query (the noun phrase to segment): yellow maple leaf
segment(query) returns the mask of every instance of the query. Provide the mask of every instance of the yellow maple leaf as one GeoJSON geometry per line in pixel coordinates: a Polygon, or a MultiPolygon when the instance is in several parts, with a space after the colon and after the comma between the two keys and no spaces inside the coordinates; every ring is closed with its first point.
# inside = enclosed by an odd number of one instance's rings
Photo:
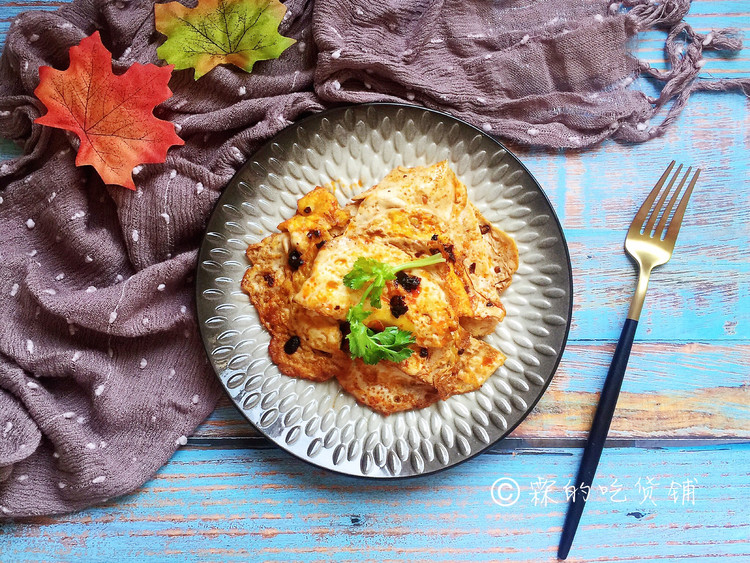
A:
{"type": "Polygon", "coordinates": [[[220,64],[232,64],[250,73],[256,61],[274,59],[296,41],[278,34],[278,27],[286,12],[286,7],[277,0],[199,0],[196,8],[188,8],[178,2],[154,5],[156,29],[168,38],[157,50],[158,56],[178,69],[194,68],[196,80],[220,64]]]}

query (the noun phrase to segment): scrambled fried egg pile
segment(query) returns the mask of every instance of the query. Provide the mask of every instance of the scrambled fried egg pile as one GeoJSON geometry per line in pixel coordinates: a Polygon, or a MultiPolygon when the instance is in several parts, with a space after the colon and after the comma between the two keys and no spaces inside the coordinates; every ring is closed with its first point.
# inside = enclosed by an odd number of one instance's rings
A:
{"type": "Polygon", "coordinates": [[[271,335],[269,350],[273,362],[287,375],[320,382],[335,377],[358,401],[383,414],[428,406],[438,400],[477,389],[506,360],[501,352],[479,338],[491,333],[506,313],[498,297],[509,284],[518,266],[518,250],[512,238],[489,223],[468,199],[466,189],[444,160],[430,167],[395,168],[380,183],[358,196],[343,209],[330,192],[319,186],[299,200],[296,214],[278,226],[280,232],[249,246],[246,253],[250,263],[241,284],[271,335]],[[364,323],[375,332],[392,325],[413,334],[412,356],[398,363],[383,360],[371,366],[349,356],[347,310],[358,303],[362,292],[347,288],[342,280],[360,256],[396,265],[438,252],[444,256],[445,262],[400,273],[396,279],[386,283],[380,309],[374,308],[364,323]]]}

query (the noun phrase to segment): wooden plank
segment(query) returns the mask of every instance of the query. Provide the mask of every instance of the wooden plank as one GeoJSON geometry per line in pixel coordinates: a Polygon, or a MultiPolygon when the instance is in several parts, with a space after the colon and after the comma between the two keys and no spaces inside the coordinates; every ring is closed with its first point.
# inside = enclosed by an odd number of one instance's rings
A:
{"type": "Polygon", "coordinates": [[[716,96],[700,93],[684,112],[677,125],[663,137],[641,145],[608,144],[589,152],[557,152],[514,147],[548,194],[561,218],[569,244],[574,271],[575,304],[572,339],[617,338],[624,313],[635,284],[635,269],[623,251],[625,232],[640,204],[670,159],[678,158],[687,164],[703,165],[705,169],[687,212],[675,254],[669,263],[655,271],[638,339],[724,340],[749,338],[750,332],[745,331],[750,313],[750,269],[746,242],[750,237],[750,226],[746,220],[750,213],[750,180],[746,173],[748,139],[747,128],[736,125],[750,121],[746,98],[739,95],[716,96]]]}
{"type": "MultiPolygon", "coordinates": [[[[653,440],[750,438],[750,343],[712,344],[641,342],[635,344],[610,434],[612,438],[648,439],[653,440]]],[[[511,435],[526,440],[549,439],[582,441],[587,434],[601,387],[614,349],[614,343],[586,342],[573,342],[568,347],[560,368],[548,390],[526,420],[511,435]]],[[[246,421],[225,396],[216,410],[194,433],[196,439],[254,437],[259,435],[246,421]]]]}
{"type": "MultiPolygon", "coordinates": [[[[417,479],[386,482],[348,478],[321,471],[275,449],[249,451],[183,448],[141,491],[73,515],[32,519],[2,528],[0,554],[13,553],[13,561],[50,560],[125,560],[160,561],[174,556],[186,561],[329,561],[333,560],[486,561],[553,561],[565,509],[564,487],[572,480],[581,451],[568,449],[511,451],[498,448],[442,473],[417,479]],[[512,477],[521,492],[514,506],[499,506],[492,501],[491,486],[500,477],[512,477]],[[552,482],[545,501],[545,481],[552,482]]],[[[750,525],[746,517],[750,494],[750,445],[731,448],[606,449],[575,543],[571,561],[642,561],[691,559],[748,560],[750,556],[750,525]],[[649,477],[653,484],[651,501],[637,485],[649,486],[649,477]],[[677,497],[670,497],[670,485],[677,497]]]]}
{"type": "MultiPolygon", "coordinates": [[[[750,271],[747,252],[740,239],[734,239],[721,246],[725,261],[721,256],[709,261],[706,256],[717,253],[721,243],[715,239],[699,239],[700,227],[688,235],[687,228],[671,261],[653,272],[644,308],[636,336],[639,341],[741,341],[749,339],[750,303],[750,271]],[[739,261],[731,265],[732,254],[739,261]]],[[[613,236],[574,235],[570,237],[569,245],[574,265],[574,299],[573,322],[570,336],[572,340],[616,340],[619,336],[631,297],[636,287],[637,269],[622,250],[624,235],[619,232],[613,236]]]]}
{"type": "Polygon", "coordinates": [[[738,225],[746,229],[745,215],[734,214],[733,206],[748,206],[748,179],[745,171],[748,140],[746,124],[750,118],[746,96],[737,93],[713,94],[706,92],[694,94],[675,125],[663,136],[641,144],[608,143],[586,151],[555,151],[512,145],[513,150],[519,155],[550,198],[566,229],[587,229],[608,230],[629,224],[634,213],[670,160],[676,159],[683,163],[704,168],[699,185],[686,215],[686,222],[717,231],[738,225]],[[726,225],[730,219],[736,224],[726,225]]]}

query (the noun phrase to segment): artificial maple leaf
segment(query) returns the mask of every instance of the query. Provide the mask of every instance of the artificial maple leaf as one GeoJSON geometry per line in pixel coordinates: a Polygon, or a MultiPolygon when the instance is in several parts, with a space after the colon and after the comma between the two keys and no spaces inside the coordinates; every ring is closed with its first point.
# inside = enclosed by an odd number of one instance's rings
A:
{"type": "Polygon", "coordinates": [[[139,164],[164,162],[168,148],[173,145],[183,145],[184,141],[177,135],[173,124],[155,117],[152,109],[173,94],[167,85],[173,68],[135,63],[122,75],[113,75],[111,54],[102,44],[99,33],[95,33],[69,49],[70,64],[67,70],[61,71],[45,66],[39,68],[40,82],[34,93],[49,110],[44,116],[36,119],[37,123],[75,132],[80,140],[76,161],[77,166],[92,165],[105,183],[118,185],[135,190],[131,171],[139,164]]]}
{"type": "Polygon", "coordinates": [[[278,28],[287,8],[277,0],[199,0],[196,8],[188,8],[178,2],[154,5],[156,29],[168,38],[157,50],[158,56],[178,69],[194,68],[196,80],[220,64],[232,64],[250,73],[256,61],[274,59],[296,41],[278,34],[278,28]]]}

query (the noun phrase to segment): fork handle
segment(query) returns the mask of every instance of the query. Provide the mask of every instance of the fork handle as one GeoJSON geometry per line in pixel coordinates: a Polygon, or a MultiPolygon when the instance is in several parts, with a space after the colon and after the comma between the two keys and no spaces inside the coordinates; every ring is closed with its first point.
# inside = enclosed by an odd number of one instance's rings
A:
{"type": "Polygon", "coordinates": [[[574,538],[595,473],[610,426],[634,339],[638,321],[628,317],[624,324],[601,394],[575,483],[575,492],[566,515],[557,556],[562,560],[567,557],[574,538]]]}

